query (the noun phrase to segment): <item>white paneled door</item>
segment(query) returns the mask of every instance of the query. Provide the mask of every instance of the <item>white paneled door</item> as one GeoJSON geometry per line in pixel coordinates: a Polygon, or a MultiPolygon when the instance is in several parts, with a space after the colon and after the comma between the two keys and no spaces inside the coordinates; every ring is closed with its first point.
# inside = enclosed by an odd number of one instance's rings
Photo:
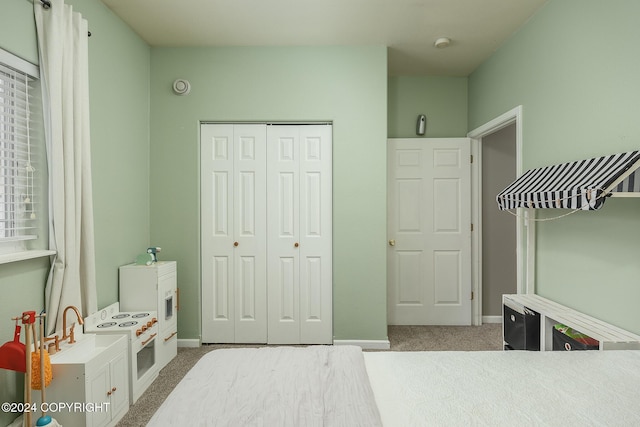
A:
{"type": "Polygon", "coordinates": [[[307,125],[303,126],[269,126],[267,130],[267,191],[269,195],[267,203],[268,231],[268,302],[269,310],[268,343],[273,344],[332,344],[332,191],[332,142],[331,127],[326,125],[307,125]]]}
{"type": "Polygon", "coordinates": [[[202,264],[202,343],[332,344],[332,129],[330,125],[203,124],[201,128],[201,242],[202,264]]]}
{"type": "Polygon", "coordinates": [[[266,125],[227,125],[212,124],[201,126],[201,204],[202,298],[202,341],[206,343],[263,343],[267,341],[266,262],[266,125]]]}
{"type": "Polygon", "coordinates": [[[388,140],[388,168],[387,172],[388,188],[388,264],[387,268],[388,298],[388,323],[394,325],[471,325],[471,225],[470,140],[466,138],[435,139],[431,138],[408,138],[388,140]]]}

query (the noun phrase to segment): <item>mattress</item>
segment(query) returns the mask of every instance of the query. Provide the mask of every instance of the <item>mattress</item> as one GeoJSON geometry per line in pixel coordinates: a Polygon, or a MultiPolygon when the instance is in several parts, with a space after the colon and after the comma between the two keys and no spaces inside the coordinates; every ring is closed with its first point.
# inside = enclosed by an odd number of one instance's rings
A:
{"type": "Polygon", "coordinates": [[[381,426],[380,418],[368,380],[361,349],[353,346],[312,346],[308,347],[278,347],[223,349],[209,352],[197,362],[165,400],[149,422],[148,426],[245,426],[284,427],[327,426],[372,427],[381,426]]]}
{"type": "Polygon", "coordinates": [[[502,352],[380,352],[364,354],[366,368],[384,426],[582,426],[640,426],[640,351],[529,352],[525,351],[506,351],[502,352]]]}

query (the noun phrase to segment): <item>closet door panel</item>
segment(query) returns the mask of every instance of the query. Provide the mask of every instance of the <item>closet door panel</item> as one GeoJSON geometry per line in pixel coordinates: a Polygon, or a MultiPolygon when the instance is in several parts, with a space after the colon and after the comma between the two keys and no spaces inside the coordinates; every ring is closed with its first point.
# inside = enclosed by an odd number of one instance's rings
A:
{"type": "Polygon", "coordinates": [[[277,307],[278,311],[277,315],[279,323],[295,323],[298,317],[297,302],[298,293],[297,290],[297,279],[298,271],[296,259],[291,257],[280,257],[280,268],[277,287],[279,288],[280,301],[277,307]]]}
{"type": "Polygon", "coordinates": [[[232,125],[202,125],[201,130],[201,245],[202,273],[202,342],[234,342],[234,309],[235,305],[234,292],[233,246],[234,220],[233,210],[234,200],[234,130],[232,125]]]}
{"type": "Polygon", "coordinates": [[[239,237],[254,237],[258,235],[256,220],[256,196],[256,173],[252,171],[243,171],[238,176],[239,185],[238,192],[238,220],[238,228],[236,232],[239,237]]]}
{"type": "Polygon", "coordinates": [[[201,126],[201,204],[202,298],[202,341],[206,343],[266,343],[266,164],[266,125],[231,125],[207,124],[201,126]]]}
{"type": "Polygon", "coordinates": [[[290,172],[280,172],[277,177],[277,183],[278,187],[277,194],[273,195],[277,197],[278,205],[278,211],[274,213],[278,219],[278,236],[281,238],[295,238],[297,234],[297,187],[294,173],[290,172]]]}
{"type": "Polygon", "coordinates": [[[324,316],[323,309],[323,289],[321,284],[323,279],[322,268],[322,259],[318,257],[307,257],[304,261],[304,265],[301,269],[305,275],[300,279],[306,292],[303,292],[304,297],[301,310],[304,314],[303,322],[312,322],[321,322],[324,316]]]}
{"type": "Polygon", "coordinates": [[[230,205],[231,194],[229,190],[232,190],[232,181],[227,170],[226,171],[214,172],[210,176],[212,181],[211,186],[212,192],[211,197],[215,211],[210,218],[212,222],[211,236],[232,238],[232,233],[229,212],[232,207],[230,205]]]}
{"type": "Polygon", "coordinates": [[[331,199],[331,126],[272,126],[268,128],[268,200],[269,244],[269,342],[276,344],[292,343],[327,344],[332,343],[332,302],[331,223],[332,208],[331,199]],[[290,320],[270,311],[274,307],[280,307],[276,313],[287,313],[289,297],[293,295],[294,319],[290,320]],[[282,266],[284,258],[293,263],[294,271],[290,287],[282,266]]]}
{"type": "Polygon", "coordinates": [[[305,216],[303,223],[305,227],[304,234],[306,237],[317,236],[322,236],[322,175],[317,172],[310,172],[305,174],[303,183],[305,202],[303,209],[305,216]]]}
{"type": "Polygon", "coordinates": [[[238,269],[237,273],[239,285],[239,302],[238,309],[240,322],[251,322],[257,320],[256,293],[256,261],[255,257],[246,257],[240,257],[238,265],[238,269]]]}
{"type": "Polygon", "coordinates": [[[211,262],[213,270],[213,280],[208,283],[213,289],[215,293],[213,299],[213,317],[216,322],[227,322],[232,321],[232,304],[229,303],[232,301],[233,290],[231,286],[230,275],[230,263],[228,257],[220,256],[222,257],[214,257],[211,262]]]}
{"type": "Polygon", "coordinates": [[[299,310],[300,287],[299,264],[299,172],[299,132],[296,126],[269,126],[267,130],[267,163],[268,167],[267,190],[269,195],[267,203],[268,227],[268,320],[268,344],[299,344],[300,323],[299,310]]]}
{"type": "Polygon", "coordinates": [[[332,172],[332,142],[331,127],[324,125],[300,126],[300,219],[300,240],[299,244],[300,256],[300,315],[301,319],[300,338],[302,344],[329,344],[333,343],[332,320],[332,172]]]}
{"type": "Polygon", "coordinates": [[[235,239],[233,244],[235,273],[235,343],[266,343],[267,337],[266,263],[266,130],[266,125],[234,125],[234,177],[236,184],[234,188],[234,233],[235,239]]]}

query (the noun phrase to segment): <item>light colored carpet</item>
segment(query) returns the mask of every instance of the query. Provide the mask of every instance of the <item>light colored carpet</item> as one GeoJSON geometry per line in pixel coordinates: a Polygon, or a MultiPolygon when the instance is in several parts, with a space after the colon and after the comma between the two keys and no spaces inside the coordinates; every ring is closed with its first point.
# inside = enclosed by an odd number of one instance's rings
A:
{"type": "MultiPolygon", "coordinates": [[[[480,326],[388,326],[388,335],[392,351],[501,351],[503,342],[501,324],[487,324],[480,326]]],[[[158,377],[147,390],[129,410],[122,420],[118,423],[117,427],[145,426],[158,408],[177,384],[198,360],[207,352],[222,348],[255,347],[260,346],[234,345],[206,345],[198,348],[179,348],[177,357],[161,370],[158,377]]]]}
{"type": "Polygon", "coordinates": [[[392,351],[481,351],[502,350],[502,324],[485,324],[477,327],[451,326],[388,326],[388,333],[392,351]]]}

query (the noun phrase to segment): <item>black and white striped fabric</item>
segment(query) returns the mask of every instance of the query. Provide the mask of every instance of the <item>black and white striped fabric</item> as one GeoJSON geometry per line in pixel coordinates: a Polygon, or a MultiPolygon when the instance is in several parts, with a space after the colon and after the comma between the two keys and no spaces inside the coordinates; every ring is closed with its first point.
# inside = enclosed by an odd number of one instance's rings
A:
{"type": "Polygon", "coordinates": [[[500,210],[506,210],[518,208],[557,208],[595,210],[601,208],[609,192],[640,192],[640,170],[629,171],[640,167],[640,151],[633,151],[596,158],[561,164],[529,170],[498,194],[496,198],[500,210]],[[614,188],[610,189],[613,184],[626,173],[631,174],[614,188]]]}
{"type": "Polygon", "coordinates": [[[640,169],[637,169],[632,173],[619,184],[612,191],[616,192],[625,193],[640,193],[640,169]]]}

